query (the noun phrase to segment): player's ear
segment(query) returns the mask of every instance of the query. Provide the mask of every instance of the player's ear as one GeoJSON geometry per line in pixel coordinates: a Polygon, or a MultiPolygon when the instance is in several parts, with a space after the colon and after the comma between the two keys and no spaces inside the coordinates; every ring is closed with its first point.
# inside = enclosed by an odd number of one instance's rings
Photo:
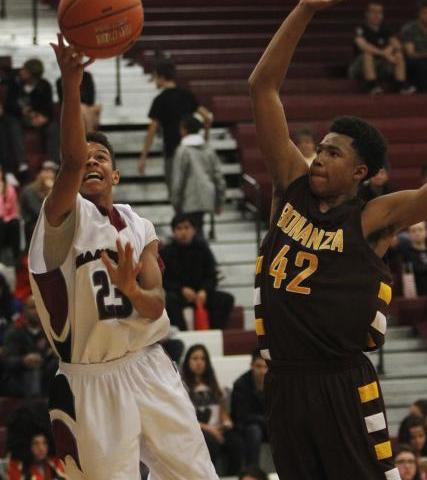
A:
{"type": "Polygon", "coordinates": [[[364,180],[367,177],[368,173],[368,168],[366,164],[360,164],[355,166],[353,174],[355,181],[360,182],[364,180]]]}
{"type": "Polygon", "coordinates": [[[120,174],[119,170],[113,170],[112,175],[112,183],[113,185],[117,185],[119,183],[120,179],[120,174]]]}

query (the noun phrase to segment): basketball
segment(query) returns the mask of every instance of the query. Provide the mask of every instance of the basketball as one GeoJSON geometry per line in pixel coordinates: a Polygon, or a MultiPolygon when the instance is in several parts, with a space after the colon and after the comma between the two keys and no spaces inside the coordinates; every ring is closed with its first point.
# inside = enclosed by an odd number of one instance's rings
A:
{"type": "Polygon", "coordinates": [[[139,38],[143,27],[144,13],[141,0],[61,0],[58,10],[58,21],[60,29],[67,41],[87,56],[93,58],[109,58],[122,54],[139,38]]]}

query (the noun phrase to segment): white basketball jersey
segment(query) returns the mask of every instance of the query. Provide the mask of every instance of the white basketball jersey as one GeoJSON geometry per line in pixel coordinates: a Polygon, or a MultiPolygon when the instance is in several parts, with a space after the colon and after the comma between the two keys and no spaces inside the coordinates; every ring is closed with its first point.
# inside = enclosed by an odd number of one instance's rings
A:
{"type": "Polygon", "coordinates": [[[168,334],[169,320],[165,311],[159,319],[153,322],[140,317],[129,301],[111,281],[101,258],[101,251],[106,250],[112,260],[117,260],[116,239],[120,239],[123,246],[128,242],[134,247],[134,261],[137,262],[145,246],[157,238],[151,222],[138,216],[128,205],[114,205],[115,209],[116,221],[112,221],[109,216],[105,215],[91,202],[85,199],[79,193],[76,203],[76,221],[73,242],[65,260],[59,268],[48,271],[44,257],[45,225],[46,220],[43,207],[32,238],[29,253],[30,280],[38,312],[45,332],[54,350],[65,363],[100,363],[123,357],[129,352],[135,352],[162,339],[168,334]]]}

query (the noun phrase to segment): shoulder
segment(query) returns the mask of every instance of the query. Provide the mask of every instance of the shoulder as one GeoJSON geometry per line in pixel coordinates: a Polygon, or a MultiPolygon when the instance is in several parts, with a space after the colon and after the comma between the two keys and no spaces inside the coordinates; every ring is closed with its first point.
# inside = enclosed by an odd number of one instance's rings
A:
{"type": "Polygon", "coordinates": [[[249,385],[250,387],[251,379],[251,371],[249,370],[240,376],[234,383],[234,388],[238,388],[239,389],[244,388],[248,388],[249,385]]]}
{"type": "Polygon", "coordinates": [[[144,233],[145,237],[145,246],[153,241],[158,239],[155,230],[155,228],[152,222],[146,218],[141,216],[132,209],[130,205],[122,204],[114,204],[114,206],[125,219],[129,223],[133,224],[137,229],[141,229],[144,233]]]}
{"type": "Polygon", "coordinates": [[[355,32],[357,36],[364,36],[366,33],[366,26],[363,24],[359,24],[361,25],[357,25],[355,29],[355,32]]]}

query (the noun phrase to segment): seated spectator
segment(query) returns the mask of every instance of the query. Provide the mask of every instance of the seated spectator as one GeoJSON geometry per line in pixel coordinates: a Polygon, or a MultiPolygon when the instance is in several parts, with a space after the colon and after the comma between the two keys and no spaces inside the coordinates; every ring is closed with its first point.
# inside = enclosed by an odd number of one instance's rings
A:
{"type": "Polygon", "coordinates": [[[207,349],[202,345],[198,344],[193,346],[187,351],[182,368],[182,378],[188,388],[190,397],[195,407],[197,416],[209,450],[212,461],[216,467],[218,457],[222,454],[226,457],[227,463],[224,475],[236,475],[241,469],[241,445],[238,433],[234,430],[232,422],[226,409],[224,395],[219,386],[210,359],[207,349]]]}
{"type": "Polygon", "coordinates": [[[394,89],[402,94],[410,94],[415,92],[415,88],[407,83],[405,60],[402,52],[402,48],[397,36],[384,22],[384,6],[379,2],[374,0],[368,3],[365,15],[365,22],[356,28],[356,35],[354,40],[355,58],[349,69],[350,77],[355,79],[364,80],[366,89],[369,93],[374,94],[384,93],[380,82],[393,78],[394,85],[394,89]]]}
{"type": "Polygon", "coordinates": [[[8,249],[12,254],[12,264],[16,266],[18,265],[20,257],[20,233],[19,210],[19,204],[16,190],[14,186],[7,182],[6,173],[0,165],[0,256],[3,260],[8,249]]]}
{"type": "Polygon", "coordinates": [[[181,143],[176,150],[173,162],[171,196],[171,201],[177,213],[185,213],[192,218],[197,234],[203,237],[203,221],[205,213],[221,212],[225,199],[226,183],[221,170],[221,162],[215,151],[206,143],[201,131],[203,127],[203,117],[197,118],[198,114],[185,116],[181,121],[181,143]]]}
{"type": "Polygon", "coordinates": [[[45,199],[52,189],[58,167],[54,162],[47,161],[42,164],[42,168],[37,175],[36,179],[22,190],[20,197],[21,212],[24,222],[26,245],[26,250],[28,249],[32,234],[38,219],[41,207],[45,199]]]}
{"type": "Polygon", "coordinates": [[[308,165],[310,167],[312,163],[317,156],[316,147],[316,141],[314,133],[309,127],[302,127],[295,132],[295,143],[301,152],[308,165]]]}
{"type": "Polygon", "coordinates": [[[425,427],[427,428],[427,399],[420,399],[416,401],[410,406],[409,414],[414,416],[418,416],[424,420],[425,427]]]}
{"type": "Polygon", "coordinates": [[[366,202],[383,195],[393,192],[393,189],[389,182],[389,176],[388,167],[384,167],[379,170],[377,174],[365,181],[360,184],[359,189],[358,196],[366,202]]]}
{"type": "Polygon", "coordinates": [[[29,297],[24,304],[24,311],[22,319],[16,322],[8,329],[5,335],[3,358],[4,380],[5,390],[9,396],[47,396],[50,383],[57,369],[57,360],[42,330],[33,297],[29,297]]]}
{"type": "MultiPolygon", "coordinates": [[[[81,108],[87,134],[98,130],[100,121],[100,116],[102,108],[101,105],[95,104],[96,93],[95,86],[92,75],[86,70],[84,69],[82,81],[80,88],[81,102],[81,108]]],[[[56,86],[59,100],[62,104],[62,86],[61,77],[56,81],[56,86]]]]}
{"type": "Polygon", "coordinates": [[[403,444],[398,446],[394,456],[395,456],[395,464],[399,471],[400,476],[401,480],[422,480],[421,477],[414,450],[408,445],[403,444]]]}
{"type": "Polygon", "coordinates": [[[176,326],[181,330],[186,330],[187,326],[183,316],[183,308],[190,306],[194,308],[199,301],[206,308],[209,314],[210,329],[223,329],[227,324],[234,302],[233,296],[228,293],[216,290],[217,282],[216,261],[212,252],[205,241],[196,237],[196,233],[192,218],[185,214],[177,214],[172,221],[173,238],[171,243],[162,248],[160,253],[165,265],[163,280],[166,293],[166,307],[172,324],[176,326]]]}
{"type": "Polygon", "coordinates": [[[43,64],[40,60],[33,58],[25,62],[19,73],[19,77],[15,82],[15,86],[8,90],[7,104],[9,113],[19,119],[23,128],[30,128],[34,129],[40,133],[44,148],[50,159],[59,164],[60,160],[59,151],[59,132],[58,125],[54,117],[54,108],[51,84],[47,80],[43,78],[44,68],[43,64]]]}
{"type": "Polygon", "coordinates": [[[416,86],[419,91],[423,92],[427,92],[427,0],[420,0],[419,5],[418,18],[408,23],[403,27],[401,35],[407,60],[408,78],[416,86]]]}
{"type": "Polygon", "coordinates": [[[13,322],[19,318],[22,309],[19,302],[12,294],[10,290],[9,284],[7,282],[5,277],[0,273],[0,348],[4,343],[4,337],[6,332],[8,328],[13,322]]]}
{"type": "Polygon", "coordinates": [[[426,241],[427,237],[427,232],[425,222],[420,222],[420,223],[413,225],[408,228],[408,236],[401,234],[398,238],[398,243],[395,249],[399,255],[401,260],[414,274],[417,294],[421,296],[423,295],[427,295],[427,245],[426,241]]]}
{"type": "Polygon", "coordinates": [[[19,119],[15,116],[13,107],[11,108],[10,99],[13,95],[9,94],[16,89],[13,77],[13,73],[11,69],[0,66],[0,87],[3,93],[0,97],[0,163],[4,168],[8,172],[18,173],[20,169],[26,166],[26,154],[22,127],[19,119]]]}
{"type": "Polygon", "coordinates": [[[65,480],[65,476],[62,461],[54,455],[54,446],[53,439],[51,435],[48,420],[44,418],[47,413],[47,409],[44,404],[37,404],[26,407],[22,407],[13,413],[11,418],[8,423],[8,430],[7,449],[10,455],[9,461],[7,467],[9,480],[65,480]],[[42,410],[42,415],[35,409],[42,410]]]}
{"type": "Polygon", "coordinates": [[[264,359],[262,358],[259,350],[255,350],[252,355],[251,369],[240,377],[234,382],[231,398],[231,415],[237,430],[239,431],[242,437],[245,451],[245,465],[259,465],[260,452],[262,443],[267,441],[267,430],[265,414],[264,383],[264,378],[267,371],[267,365],[264,359]]]}
{"type": "Polygon", "coordinates": [[[268,477],[266,473],[262,470],[257,467],[254,467],[246,469],[242,470],[239,475],[238,480],[268,480],[268,477]]]}
{"type": "Polygon", "coordinates": [[[417,460],[427,455],[427,439],[423,419],[416,416],[406,416],[399,427],[398,438],[399,443],[410,445],[413,449],[417,460]]]}

